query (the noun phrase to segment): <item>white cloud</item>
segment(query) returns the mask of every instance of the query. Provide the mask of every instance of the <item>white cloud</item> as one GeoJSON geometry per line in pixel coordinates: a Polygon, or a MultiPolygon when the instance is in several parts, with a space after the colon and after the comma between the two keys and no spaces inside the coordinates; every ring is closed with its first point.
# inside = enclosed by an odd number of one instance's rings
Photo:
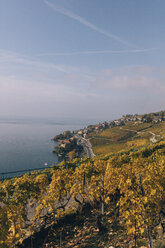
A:
{"type": "Polygon", "coordinates": [[[70,83],[71,88],[76,82],[77,86],[81,84],[80,82],[84,81],[85,82],[93,79],[89,69],[85,67],[72,66],[63,64],[57,64],[49,62],[47,62],[34,58],[24,56],[10,51],[0,50],[0,75],[5,75],[11,76],[9,75],[15,76],[19,79],[28,79],[33,81],[35,80],[40,82],[40,83],[44,82],[55,84],[62,84],[69,85],[70,83]]]}
{"type": "Polygon", "coordinates": [[[89,68],[80,68],[75,66],[60,65],[65,71],[54,70],[54,64],[44,62],[9,52],[1,52],[0,61],[1,65],[6,65],[7,71],[4,72],[2,67],[0,67],[0,114],[6,114],[10,115],[13,113],[17,115],[49,116],[56,115],[54,116],[88,117],[105,117],[111,115],[115,116],[117,112],[119,116],[123,111],[130,112],[138,112],[143,104],[150,112],[149,107],[162,106],[165,104],[164,96],[165,92],[164,73],[163,69],[146,66],[134,66],[119,68],[105,68],[99,71],[93,71],[89,68]]]}
{"type": "Polygon", "coordinates": [[[77,68],[73,66],[59,65],[53,63],[41,61],[34,58],[30,58],[13,52],[4,50],[0,50],[0,63],[7,63],[7,64],[11,63],[28,66],[35,68],[37,68],[41,70],[45,70],[49,71],[52,70],[58,71],[64,73],[76,72],[77,70],[77,68]]]}
{"type": "Polygon", "coordinates": [[[160,92],[165,91],[165,82],[163,77],[162,79],[162,74],[160,74],[158,69],[152,67],[146,66],[138,66],[136,67],[124,68],[104,70],[99,73],[98,74],[95,79],[92,83],[92,86],[94,86],[101,89],[118,89],[122,90],[123,89],[129,91],[129,90],[133,90],[136,92],[137,89],[141,90],[150,91],[160,92]]]}
{"type": "Polygon", "coordinates": [[[69,116],[69,112],[73,115],[75,113],[79,113],[79,108],[83,109],[84,106],[88,106],[91,99],[97,98],[97,94],[92,93],[82,92],[78,89],[68,85],[58,84],[48,84],[47,81],[43,82],[21,79],[14,77],[4,76],[0,76],[0,114],[5,114],[12,115],[10,114],[23,115],[42,116],[43,114],[46,116],[56,115],[61,116],[69,116]]]}

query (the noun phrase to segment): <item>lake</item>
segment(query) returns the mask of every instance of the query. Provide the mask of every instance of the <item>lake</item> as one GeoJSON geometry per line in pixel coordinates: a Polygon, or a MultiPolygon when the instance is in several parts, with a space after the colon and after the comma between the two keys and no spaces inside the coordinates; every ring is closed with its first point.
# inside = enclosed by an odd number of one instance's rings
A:
{"type": "Polygon", "coordinates": [[[57,156],[52,152],[54,145],[57,145],[58,143],[51,140],[54,136],[66,130],[77,130],[90,123],[83,121],[72,122],[71,120],[63,120],[59,121],[48,120],[12,119],[6,119],[1,118],[0,121],[0,173],[26,169],[31,169],[43,167],[44,169],[46,162],[50,166],[58,162],[57,156]]]}

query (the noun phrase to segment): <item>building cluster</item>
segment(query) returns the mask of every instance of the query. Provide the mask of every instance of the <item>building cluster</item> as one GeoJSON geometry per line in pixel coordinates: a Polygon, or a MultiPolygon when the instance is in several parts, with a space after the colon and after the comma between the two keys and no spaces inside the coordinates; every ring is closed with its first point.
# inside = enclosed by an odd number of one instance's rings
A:
{"type": "Polygon", "coordinates": [[[64,139],[59,140],[59,146],[63,148],[68,149],[71,147],[74,147],[77,142],[77,139],[75,137],[71,137],[68,139],[66,139],[62,140],[64,139]]]}
{"type": "Polygon", "coordinates": [[[73,151],[75,152],[75,156],[78,157],[81,153],[83,149],[81,145],[81,144],[78,143],[78,139],[75,134],[67,130],[68,131],[65,131],[61,134],[54,137],[54,141],[58,141],[59,145],[54,147],[54,151],[58,156],[59,157],[63,158],[67,158],[69,157],[69,153],[73,151]]]}
{"type": "Polygon", "coordinates": [[[165,111],[161,111],[161,112],[154,113],[141,115],[136,114],[134,115],[130,114],[126,115],[124,115],[120,118],[109,122],[106,122],[100,123],[96,125],[91,125],[86,128],[77,131],[77,134],[86,138],[87,134],[94,132],[95,133],[102,131],[109,128],[113,128],[119,126],[124,126],[127,122],[144,123],[159,123],[163,121],[165,121],[165,111]]]}

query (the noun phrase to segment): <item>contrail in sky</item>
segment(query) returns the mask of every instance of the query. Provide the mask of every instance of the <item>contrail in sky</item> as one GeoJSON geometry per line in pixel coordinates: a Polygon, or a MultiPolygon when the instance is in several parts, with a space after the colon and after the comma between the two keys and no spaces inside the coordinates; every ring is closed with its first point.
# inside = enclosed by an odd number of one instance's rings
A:
{"type": "Polygon", "coordinates": [[[101,54],[116,54],[133,53],[138,53],[149,52],[154,50],[158,50],[158,48],[148,48],[144,49],[140,49],[124,50],[107,50],[85,51],[69,52],[55,53],[51,52],[53,53],[45,53],[37,55],[38,56],[73,56],[80,55],[101,54]]]}
{"type": "Polygon", "coordinates": [[[131,47],[135,48],[136,47],[132,44],[122,39],[118,36],[114,34],[107,32],[88,21],[82,17],[76,14],[75,14],[67,9],[64,8],[56,5],[57,4],[51,3],[47,0],[43,0],[45,4],[46,4],[57,12],[58,12],[64,15],[77,21],[83,25],[86,26],[91,29],[97,31],[97,32],[102,34],[119,42],[129,47],[131,47]]]}

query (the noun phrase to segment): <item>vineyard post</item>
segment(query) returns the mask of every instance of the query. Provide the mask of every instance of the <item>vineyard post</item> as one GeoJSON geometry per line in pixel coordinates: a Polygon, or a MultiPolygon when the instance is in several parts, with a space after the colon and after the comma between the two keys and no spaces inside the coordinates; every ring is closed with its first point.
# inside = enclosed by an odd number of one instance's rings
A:
{"type": "Polygon", "coordinates": [[[4,178],[4,173],[1,173],[1,181],[3,184],[4,178]]]}
{"type": "Polygon", "coordinates": [[[83,178],[83,187],[85,187],[86,180],[85,176],[85,172],[84,171],[83,178]]]}
{"type": "MultiPolygon", "coordinates": [[[[151,229],[148,225],[147,232],[148,230],[148,241],[150,248],[153,248],[152,241],[152,236],[151,229]]],[[[141,191],[142,196],[146,195],[145,194],[144,189],[142,183],[142,176],[143,175],[139,174],[139,180],[141,191]]]]}
{"type": "Polygon", "coordinates": [[[136,218],[135,221],[135,233],[134,238],[135,244],[135,248],[137,247],[137,241],[136,228],[136,218]]]}
{"type": "Polygon", "coordinates": [[[49,167],[48,175],[48,179],[50,182],[51,178],[51,171],[49,167]]]}
{"type": "Polygon", "coordinates": [[[62,230],[60,233],[60,247],[62,247],[62,230]]]}
{"type": "Polygon", "coordinates": [[[150,248],[153,248],[152,242],[152,238],[151,229],[148,225],[148,240],[150,248]]]}
{"type": "Polygon", "coordinates": [[[102,185],[102,189],[103,191],[101,197],[101,210],[102,220],[103,223],[104,219],[104,175],[102,175],[101,181],[102,185]]]}

